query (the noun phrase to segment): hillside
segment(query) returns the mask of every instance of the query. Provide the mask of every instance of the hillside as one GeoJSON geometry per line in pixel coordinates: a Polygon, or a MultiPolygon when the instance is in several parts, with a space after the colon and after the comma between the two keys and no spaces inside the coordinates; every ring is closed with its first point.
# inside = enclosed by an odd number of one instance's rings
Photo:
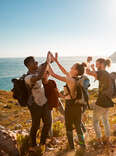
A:
{"type": "Polygon", "coordinates": [[[114,52],[110,57],[113,62],[116,62],[116,52],[114,52]]]}
{"type": "MultiPolygon", "coordinates": [[[[94,143],[96,142],[95,135],[92,124],[92,110],[86,111],[86,116],[84,120],[87,130],[85,137],[86,144],[87,146],[86,151],[81,151],[76,143],[75,144],[77,151],[71,153],[68,151],[67,140],[65,132],[64,120],[58,112],[54,111],[54,126],[53,124],[54,130],[54,136],[58,139],[57,143],[53,142],[52,143],[50,139],[48,139],[47,144],[48,146],[53,148],[53,150],[51,151],[47,151],[42,155],[47,156],[116,156],[116,106],[110,110],[110,115],[111,135],[111,142],[113,146],[112,147],[108,146],[107,145],[102,148],[98,148],[94,143]]],[[[16,133],[16,137],[18,148],[18,150],[23,150],[23,155],[21,156],[40,156],[40,152],[38,150],[37,153],[28,153],[28,149],[26,141],[28,140],[28,135],[30,130],[31,122],[31,118],[29,112],[27,108],[21,107],[18,105],[17,101],[12,98],[12,93],[10,92],[4,91],[0,91],[0,125],[3,126],[13,132],[16,133]]],[[[95,90],[90,92],[91,96],[91,104],[96,98],[96,92],[95,90]]],[[[37,140],[39,144],[39,132],[38,134],[37,140]]]]}

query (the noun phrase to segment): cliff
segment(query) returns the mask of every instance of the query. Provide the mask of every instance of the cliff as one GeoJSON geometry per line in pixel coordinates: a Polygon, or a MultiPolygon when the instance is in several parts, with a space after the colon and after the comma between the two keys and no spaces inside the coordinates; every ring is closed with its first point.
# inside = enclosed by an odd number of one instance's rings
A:
{"type": "Polygon", "coordinates": [[[116,52],[114,52],[110,57],[113,62],[116,62],[116,52]]]}

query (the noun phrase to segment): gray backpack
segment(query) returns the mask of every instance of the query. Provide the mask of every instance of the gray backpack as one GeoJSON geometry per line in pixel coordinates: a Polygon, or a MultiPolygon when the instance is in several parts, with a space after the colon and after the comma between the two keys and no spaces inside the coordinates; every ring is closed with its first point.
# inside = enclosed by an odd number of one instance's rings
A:
{"type": "Polygon", "coordinates": [[[116,72],[112,72],[110,75],[112,80],[112,89],[113,95],[112,93],[112,98],[116,98],[116,72]]]}

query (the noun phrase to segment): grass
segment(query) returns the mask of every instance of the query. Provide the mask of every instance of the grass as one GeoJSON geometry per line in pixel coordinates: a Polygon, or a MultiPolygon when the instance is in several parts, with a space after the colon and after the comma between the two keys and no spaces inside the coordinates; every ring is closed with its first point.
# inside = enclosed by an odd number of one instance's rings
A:
{"type": "MultiPolygon", "coordinates": [[[[25,130],[28,132],[30,131],[31,123],[31,117],[29,112],[27,108],[25,107],[19,107],[21,106],[17,105],[17,101],[12,98],[12,93],[10,92],[4,91],[0,91],[0,125],[1,125],[11,130],[17,130],[15,129],[25,130]],[[4,108],[4,105],[7,105],[11,107],[9,108],[4,108]],[[20,128],[16,128],[17,126],[18,124],[20,128]]],[[[59,120],[57,122],[56,119],[54,123],[53,126],[53,133],[55,137],[61,141],[61,143],[56,146],[55,144],[54,148],[56,149],[50,153],[51,152],[46,152],[48,153],[44,155],[47,156],[63,156],[70,153],[70,155],[68,156],[75,156],[74,153],[71,154],[68,150],[67,145],[67,140],[65,132],[65,127],[64,122],[63,122],[59,120]]],[[[85,136],[87,147],[86,155],[83,156],[97,156],[95,149],[93,152],[93,145],[96,141],[95,137],[95,133],[92,126],[92,111],[88,110],[90,111],[86,111],[86,116],[84,120],[86,127],[88,131],[88,135],[86,138],[85,136]],[[94,155],[91,154],[95,153],[94,154],[94,155]]],[[[18,148],[23,155],[24,156],[33,156],[35,155],[40,156],[41,154],[39,147],[35,153],[30,153],[28,152],[28,148],[30,145],[30,139],[28,135],[24,136],[21,134],[17,134],[17,138],[18,148]]],[[[111,127],[111,135],[112,133],[111,139],[112,143],[116,145],[116,105],[115,108],[110,109],[110,114],[109,119],[111,127]]],[[[89,91],[90,95],[90,100],[91,98],[90,104],[94,102],[96,99],[97,94],[95,89],[95,91],[89,91]]],[[[76,144],[77,151],[75,154],[76,155],[80,156],[83,155],[82,152],[82,150],[81,152],[76,144]]],[[[60,117],[60,113],[54,111],[54,118],[55,120],[59,115],[60,117]]],[[[38,131],[37,141],[39,144],[40,138],[39,140],[41,131],[42,130],[38,131]]],[[[99,153],[99,156],[107,156],[105,155],[100,155],[99,153]]],[[[114,100],[115,101],[116,103],[116,100],[114,100]]]]}

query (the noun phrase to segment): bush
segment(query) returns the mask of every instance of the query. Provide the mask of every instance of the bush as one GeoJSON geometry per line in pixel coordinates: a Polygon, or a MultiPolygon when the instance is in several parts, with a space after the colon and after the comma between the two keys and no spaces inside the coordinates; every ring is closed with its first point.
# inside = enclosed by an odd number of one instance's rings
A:
{"type": "Polygon", "coordinates": [[[55,137],[62,136],[63,135],[63,131],[64,125],[61,121],[55,121],[57,122],[53,123],[53,134],[55,137]]]}
{"type": "Polygon", "coordinates": [[[26,135],[25,136],[21,134],[17,134],[17,142],[18,148],[20,152],[21,156],[24,156],[28,151],[29,146],[31,145],[30,136],[26,135]]]}

